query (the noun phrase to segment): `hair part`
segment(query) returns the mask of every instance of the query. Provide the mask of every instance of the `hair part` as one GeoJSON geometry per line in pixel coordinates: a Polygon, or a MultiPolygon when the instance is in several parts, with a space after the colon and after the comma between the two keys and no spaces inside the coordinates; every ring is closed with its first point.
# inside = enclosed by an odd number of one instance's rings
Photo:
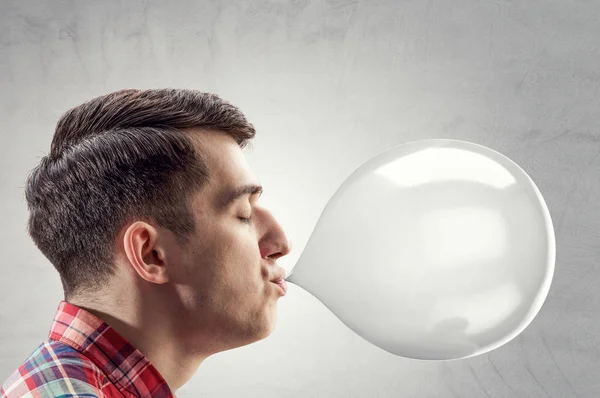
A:
{"type": "Polygon", "coordinates": [[[189,198],[209,182],[210,172],[202,155],[195,145],[189,129],[198,128],[221,131],[231,136],[243,150],[256,131],[239,109],[214,94],[182,89],[159,89],[145,90],[127,89],[100,96],[68,111],[58,120],[49,155],[43,157],[27,178],[25,194],[30,214],[27,229],[34,243],[59,272],[66,300],[76,295],[98,292],[114,274],[114,240],[124,226],[136,220],[143,220],[171,230],[180,244],[185,245],[196,228],[189,198]]]}

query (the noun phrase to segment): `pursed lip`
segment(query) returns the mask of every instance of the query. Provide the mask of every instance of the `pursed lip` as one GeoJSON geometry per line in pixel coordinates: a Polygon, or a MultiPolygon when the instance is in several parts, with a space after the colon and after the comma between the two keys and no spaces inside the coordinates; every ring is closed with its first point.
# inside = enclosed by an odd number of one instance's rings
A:
{"type": "Polygon", "coordinates": [[[281,290],[282,296],[285,296],[287,292],[287,284],[285,280],[281,279],[281,280],[271,282],[277,285],[281,290]]]}
{"type": "Polygon", "coordinates": [[[285,296],[287,292],[287,284],[285,280],[285,275],[286,273],[284,269],[279,267],[277,274],[276,274],[274,279],[271,279],[271,282],[277,285],[281,290],[282,296],[285,296]]]}

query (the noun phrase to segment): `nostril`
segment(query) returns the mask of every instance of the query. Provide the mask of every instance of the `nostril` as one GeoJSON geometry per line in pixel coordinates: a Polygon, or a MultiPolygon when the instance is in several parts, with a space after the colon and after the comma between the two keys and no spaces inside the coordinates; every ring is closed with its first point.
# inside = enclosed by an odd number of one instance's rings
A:
{"type": "Polygon", "coordinates": [[[271,259],[276,260],[279,258],[283,256],[284,255],[280,252],[273,254],[267,257],[271,259]]]}

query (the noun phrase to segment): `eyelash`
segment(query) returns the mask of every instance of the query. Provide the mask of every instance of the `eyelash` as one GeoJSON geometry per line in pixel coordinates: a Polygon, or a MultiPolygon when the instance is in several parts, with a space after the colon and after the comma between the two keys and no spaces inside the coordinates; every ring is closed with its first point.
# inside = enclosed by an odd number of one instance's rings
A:
{"type": "Polygon", "coordinates": [[[238,217],[238,219],[239,219],[243,222],[247,224],[250,224],[252,219],[252,217],[245,218],[243,217],[238,217]]]}

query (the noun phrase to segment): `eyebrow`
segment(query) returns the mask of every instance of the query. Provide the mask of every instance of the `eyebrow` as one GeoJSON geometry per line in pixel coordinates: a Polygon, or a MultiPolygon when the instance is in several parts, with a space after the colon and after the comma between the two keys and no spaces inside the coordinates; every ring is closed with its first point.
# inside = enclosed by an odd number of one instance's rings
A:
{"type": "Polygon", "coordinates": [[[237,188],[232,191],[227,192],[222,198],[220,202],[220,207],[224,208],[228,206],[233,202],[242,196],[249,194],[253,195],[257,194],[260,196],[263,192],[263,187],[259,185],[251,184],[247,184],[249,185],[244,185],[237,188]]]}

